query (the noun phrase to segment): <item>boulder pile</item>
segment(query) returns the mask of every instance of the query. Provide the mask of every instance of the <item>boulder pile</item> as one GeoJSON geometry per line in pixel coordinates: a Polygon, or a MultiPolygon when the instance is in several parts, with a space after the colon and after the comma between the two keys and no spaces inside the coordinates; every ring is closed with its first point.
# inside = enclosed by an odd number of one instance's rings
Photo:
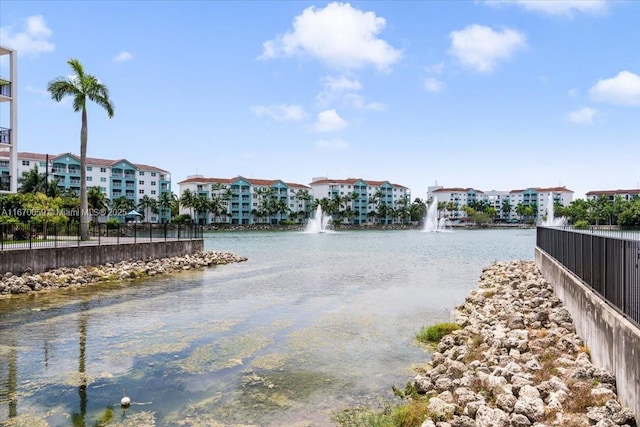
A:
{"type": "Polygon", "coordinates": [[[429,396],[429,419],[423,423],[422,427],[492,427],[561,426],[565,427],[592,426],[602,427],[625,426],[637,426],[633,412],[619,403],[616,393],[616,379],[611,373],[591,364],[589,350],[575,331],[571,316],[532,262],[517,261],[505,263],[495,263],[485,269],[480,277],[479,289],[471,292],[463,305],[456,308],[456,322],[461,328],[440,339],[427,370],[415,377],[413,385],[418,393],[429,396]]]}
{"type": "Polygon", "coordinates": [[[119,281],[143,278],[174,272],[201,268],[208,266],[225,264],[246,261],[247,257],[241,257],[229,252],[213,251],[204,251],[193,254],[176,256],[167,258],[124,261],[97,266],[86,266],[74,268],[60,268],[37,274],[26,272],[21,275],[15,275],[9,272],[0,277],[0,295],[19,294],[51,289],[82,286],[98,282],[119,281]]]}

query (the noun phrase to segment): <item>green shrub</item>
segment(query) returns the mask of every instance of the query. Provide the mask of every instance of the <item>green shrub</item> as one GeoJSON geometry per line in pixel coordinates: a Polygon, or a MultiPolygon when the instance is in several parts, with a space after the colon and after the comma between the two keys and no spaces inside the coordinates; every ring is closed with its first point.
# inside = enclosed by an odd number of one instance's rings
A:
{"type": "Polygon", "coordinates": [[[438,324],[427,327],[422,328],[416,335],[416,339],[420,342],[427,343],[433,342],[437,342],[444,336],[452,332],[452,331],[460,329],[459,325],[452,322],[443,322],[438,324]]]}
{"type": "Polygon", "coordinates": [[[581,230],[588,229],[589,227],[589,223],[585,220],[577,220],[573,225],[575,229],[579,229],[581,230]]]}

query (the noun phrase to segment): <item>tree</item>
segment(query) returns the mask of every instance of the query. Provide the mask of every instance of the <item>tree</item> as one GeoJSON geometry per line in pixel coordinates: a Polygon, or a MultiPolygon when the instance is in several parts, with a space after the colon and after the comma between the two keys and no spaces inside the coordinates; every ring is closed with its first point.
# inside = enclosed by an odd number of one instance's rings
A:
{"type": "Polygon", "coordinates": [[[193,210],[195,200],[195,196],[193,192],[189,189],[185,189],[182,193],[179,200],[181,206],[185,208],[189,208],[190,215],[192,218],[193,214],[192,208],[193,210]]]}
{"type": "Polygon", "coordinates": [[[138,204],[138,209],[142,210],[144,214],[144,218],[146,222],[150,222],[150,215],[151,211],[157,207],[157,201],[149,196],[145,194],[140,200],[138,204]]]}
{"type": "Polygon", "coordinates": [[[173,208],[177,205],[177,196],[171,192],[167,191],[162,191],[157,201],[157,205],[160,210],[160,217],[162,218],[163,214],[168,213],[171,218],[171,212],[173,208]]]}
{"type": "Polygon", "coordinates": [[[211,201],[206,194],[198,194],[194,199],[194,207],[196,214],[196,223],[200,224],[200,212],[205,214],[204,220],[204,224],[208,223],[206,217],[207,213],[211,208],[211,201]]]}
{"type": "Polygon", "coordinates": [[[111,206],[112,210],[112,215],[114,212],[116,216],[124,218],[126,214],[132,210],[136,207],[134,202],[125,196],[121,196],[114,199],[111,206]]]}
{"type": "Polygon", "coordinates": [[[101,214],[106,216],[109,203],[109,200],[101,190],[99,186],[94,186],[89,189],[87,196],[88,206],[92,212],[90,212],[94,223],[98,223],[98,218],[101,214]]]}
{"type": "Polygon", "coordinates": [[[80,153],[80,181],[81,185],[80,192],[80,240],[89,240],[88,217],[88,205],[86,185],[86,157],[88,133],[87,116],[87,99],[105,109],[109,118],[114,116],[114,107],[110,99],[108,88],[98,80],[95,76],[85,73],[83,66],[77,59],[73,58],[67,61],[75,75],[68,77],[58,77],[48,83],[48,90],[55,101],[59,102],[65,97],[70,95],[73,99],[73,106],[74,112],[81,112],[80,153]]]}
{"type": "Polygon", "coordinates": [[[502,203],[501,210],[503,214],[506,219],[510,219],[510,215],[512,207],[512,206],[509,200],[508,199],[504,199],[502,203]]]}
{"type": "Polygon", "coordinates": [[[44,193],[46,192],[46,178],[44,174],[39,173],[37,165],[34,165],[30,170],[22,172],[22,176],[18,179],[19,187],[18,192],[24,194],[31,193],[35,193],[39,192],[44,193]]]}

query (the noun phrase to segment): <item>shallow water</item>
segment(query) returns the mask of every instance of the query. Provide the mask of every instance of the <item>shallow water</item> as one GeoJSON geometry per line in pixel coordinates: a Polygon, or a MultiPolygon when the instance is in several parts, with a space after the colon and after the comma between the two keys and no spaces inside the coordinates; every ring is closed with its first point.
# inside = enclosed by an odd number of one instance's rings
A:
{"type": "Polygon", "coordinates": [[[448,319],[451,311],[476,285],[482,268],[497,260],[534,259],[535,230],[485,230],[430,233],[407,231],[351,231],[316,234],[292,232],[224,232],[205,235],[205,249],[230,251],[250,258],[245,262],[124,284],[102,285],[0,300],[0,421],[29,414],[45,421],[51,426],[90,426],[112,415],[112,422],[144,415],[162,426],[254,424],[259,425],[330,425],[331,411],[348,406],[393,400],[391,385],[403,386],[413,376],[412,365],[425,361],[429,354],[412,340],[416,331],[427,324],[448,319]],[[124,389],[134,404],[124,412],[118,405],[124,389]]]}

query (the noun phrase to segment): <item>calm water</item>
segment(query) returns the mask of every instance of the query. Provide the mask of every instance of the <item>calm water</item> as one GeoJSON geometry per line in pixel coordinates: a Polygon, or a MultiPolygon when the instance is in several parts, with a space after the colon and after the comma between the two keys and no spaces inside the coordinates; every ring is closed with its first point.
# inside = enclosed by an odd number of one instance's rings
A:
{"type": "Polygon", "coordinates": [[[0,300],[0,423],[11,416],[31,414],[46,420],[51,426],[92,426],[113,407],[113,420],[153,414],[158,426],[179,426],[224,424],[293,425],[330,425],[330,413],[337,408],[392,399],[391,385],[403,386],[413,375],[411,366],[429,358],[424,349],[413,342],[413,336],[422,326],[448,319],[451,311],[476,285],[482,268],[497,260],[534,259],[535,230],[482,230],[445,233],[426,233],[418,231],[363,231],[310,234],[294,232],[217,233],[206,236],[206,249],[231,251],[249,258],[247,262],[121,285],[103,286],[0,300]],[[125,412],[118,407],[124,386],[133,403],[125,412]]]}

